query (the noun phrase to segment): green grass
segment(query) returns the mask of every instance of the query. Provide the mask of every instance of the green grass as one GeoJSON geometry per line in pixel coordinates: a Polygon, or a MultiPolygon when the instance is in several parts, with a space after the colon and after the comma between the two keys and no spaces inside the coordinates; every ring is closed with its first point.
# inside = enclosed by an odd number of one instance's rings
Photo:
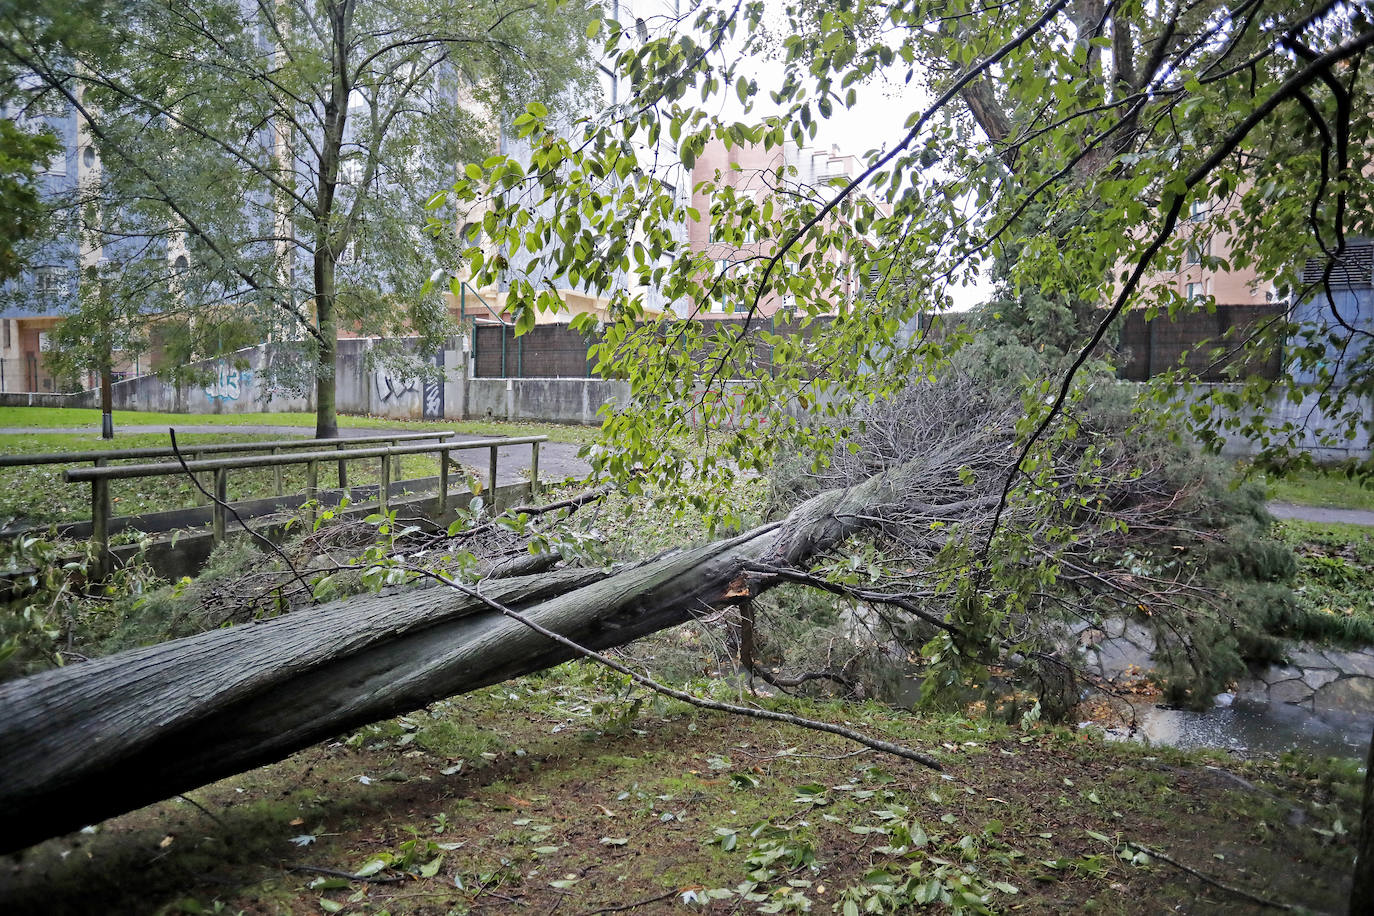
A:
{"type": "MultiPolygon", "coordinates": [[[[63,474],[72,464],[0,468],[0,524],[13,520],[25,524],[45,524],[90,519],[90,485],[64,482],[63,474]]],[[[189,480],[179,475],[111,481],[111,500],[117,517],[195,506],[199,495],[189,480]]],[[[110,447],[110,443],[93,434],[38,433],[0,436],[5,455],[92,451],[110,447]]],[[[274,495],[275,479],[271,469],[231,470],[228,479],[228,494],[231,501],[274,495]]],[[[402,455],[401,480],[437,476],[439,462],[434,454],[402,455]]],[[[266,441],[284,438],[277,435],[210,434],[179,434],[178,443],[184,446],[221,442],[266,441]]],[[[379,482],[381,468],[377,459],[349,462],[348,481],[353,487],[379,482]]],[[[164,433],[124,433],[114,441],[118,448],[166,446],[169,441],[164,433]]],[[[303,493],[306,483],[305,465],[282,467],[283,493],[303,493]]],[[[321,464],[319,486],[332,487],[338,483],[335,463],[321,464]]]]}
{"type": "MultiPolygon", "coordinates": [[[[438,421],[398,420],[376,417],[339,415],[339,426],[347,428],[369,428],[421,432],[438,428],[455,430],[463,434],[505,436],[546,435],[553,441],[584,444],[593,440],[597,428],[569,425],[485,420],[479,421],[438,421]]],[[[122,426],[280,426],[313,429],[316,421],[312,413],[190,414],[129,411],[115,411],[113,415],[116,435],[114,447],[124,447],[125,437],[119,432],[122,426]]],[[[91,427],[93,437],[98,434],[101,414],[98,409],[72,408],[0,407],[0,428],[26,427],[35,429],[91,427]]],[[[0,436],[0,442],[9,451],[10,436],[0,436]]],[[[108,447],[97,440],[90,448],[108,447]]]]}
{"type": "Polygon", "coordinates": [[[1297,635],[1349,644],[1368,644],[1374,642],[1374,528],[1344,524],[1284,521],[1277,524],[1278,533],[1292,548],[1299,559],[1294,591],[1299,617],[1295,624],[1297,635]]]}
{"type": "MultiPolygon", "coordinates": [[[[102,440],[98,434],[100,411],[92,409],[0,407],[0,427],[27,428],[33,431],[0,435],[0,453],[9,455],[127,449],[169,445],[166,432],[126,431],[131,427],[245,426],[313,427],[313,415],[294,413],[211,415],[115,411],[115,440],[102,440]],[[90,432],[68,433],[49,430],[89,426],[90,432]]],[[[89,485],[67,484],[63,479],[66,464],[0,469],[0,524],[14,519],[31,525],[89,519],[89,485]]],[[[546,435],[553,441],[582,445],[593,440],[597,430],[591,427],[495,421],[413,421],[368,417],[340,416],[341,427],[428,433],[439,428],[476,436],[513,436],[546,435]]],[[[112,481],[111,494],[116,515],[124,516],[193,506],[199,494],[184,478],[167,477],[112,481]]],[[[273,472],[265,469],[230,472],[229,497],[234,500],[270,496],[276,491],[273,472]]],[[[178,442],[185,446],[221,442],[264,441],[296,437],[294,432],[247,434],[227,429],[224,433],[179,433],[178,442]]],[[[402,480],[438,475],[437,456],[425,454],[402,457],[402,480]]],[[[380,475],[378,462],[369,460],[349,464],[349,485],[376,484],[380,475]]],[[[284,493],[304,491],[305,466],[289,466],[282,469],[284,493]]],[[[320,486],[331,487],[338,482],[332,464],[321,468],[320,486]]]]}
{"type": "Polygon", "coordinates": [[[1358,478],[1348,477],[1342,469],[1305,469],[1291,472],[1281,477],[1268,476],[1261,478],[1268,488],[1269,497],[1275,500],[1299,505],[1329,508],[1374,510],[1374,486],[1363,485],[1358,478]]]}

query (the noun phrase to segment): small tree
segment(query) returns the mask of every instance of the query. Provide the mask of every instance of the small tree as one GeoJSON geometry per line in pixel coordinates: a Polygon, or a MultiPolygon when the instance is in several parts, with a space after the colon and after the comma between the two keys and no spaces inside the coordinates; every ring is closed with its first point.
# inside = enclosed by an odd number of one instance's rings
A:
{"type": "Polygon", "coordinates": [[[181,315],[209,353],[218,316],[251,317],[269,340],[306,337],[316,395],[318,436],[335,435],[334,360],[339,331],[425,334],[432,343],[446,332],[446,308],[438,294],[420,295],[437,250],[449,250],[452,239],[422,234],[423,204],[429,189],[450,179],[458,165],[495,149],[509,111],[536,96],[572,103],[589,80],[582,7],[574,3],[528,5],[400,2],[382,5],[349,0],[260,4],[249,10],[236,0],[141,1],[116,7],[90,3],[81,19],[56,2],[15,17],[0,46],[11,65],[38,73],[48,90],[73,108],[98,155],[98,170],[65,205],[81,215],[82,245],[119,265],[105,296],[128,322],[181,315]]]}

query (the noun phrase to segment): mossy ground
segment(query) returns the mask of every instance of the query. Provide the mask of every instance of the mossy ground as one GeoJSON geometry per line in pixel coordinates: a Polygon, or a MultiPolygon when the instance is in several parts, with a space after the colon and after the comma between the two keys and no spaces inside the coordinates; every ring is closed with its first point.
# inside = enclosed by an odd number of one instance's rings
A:
{"type": "MultiPolygon", "coordinates": [[[[939,890],[970,881],[994,912],[1063,913],[1259,912],[1259,907],[1157,860],[1133,860],[1140,843],[1233,886],[1316,911],[1341,912],[1352,849],[1348,830],[1356,824],[1358,779],[1353,765],[1314,765],[1298,758],[1254,763],[1107,743],[1088,734],[1040,727],[1025,732],[981,719],[917,714],[880,705],[760,698],[756,702],[851,725],[938,755],[943,774],[798,728],[706,713],[638,692],[584,663],[443,702],[192,793],[195,803],[173,799],[107,822],[94,831],[54,840],[0,863],[0,910],[10,913],[589,913],[646,900],[635,913],[845,911],[842,900],[880,900],[879,883],[918,869],[924,886],[939,890]],[[372,870],[371,882],[342,877],[372,870]]],[[[881,912],[909,912],[912,899],[881,912]]]]}

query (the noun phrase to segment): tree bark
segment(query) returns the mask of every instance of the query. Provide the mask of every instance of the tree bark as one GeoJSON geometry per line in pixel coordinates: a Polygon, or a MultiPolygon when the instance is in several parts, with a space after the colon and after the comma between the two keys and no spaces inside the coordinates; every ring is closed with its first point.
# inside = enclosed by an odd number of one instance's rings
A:
{"type": "Polygon", "coordinates": [[[324,264],[328,257],[328,252],[317,252],[315,258],[316,300],[316,316],[319,333],[316,372],[316,413],[317,421],[315,437],[319,439],[335,438],[338,433],[336,399],[337,320],[335,310],[334,272],[332,263],[324,264]]]}
{"type": "MultiPolygon", "coordinates": [[[[575,654],[478,601],[446,588],[431,587],[345,600],[260,623],[218,630],[0,684],[0,852],[9,852],[256,766],[264,765],[342,732],[423,706],[427,703],[562,663],[575,654]]],[[[796,565],[869,523],[889,486],[882,474],[857,487],[823,493],[802,504],[785,519],[735,537],[612,571],[574,570],[486,582],[482,593],[588,648],[608,649],[685,621],[706,609],[738,603],[742,588],[753,594],[779,581],[748,573],[749,564],[796,565]]]]}
{"type": "Polygon", "coordinates": [[[100,392],[102,412],[101,438],[107,440],[113,440],[114,432],[112,417],[112,377],[111,356],[107,347],[104,354],[104,360],[101,366],[100,375],[100,392]]]}

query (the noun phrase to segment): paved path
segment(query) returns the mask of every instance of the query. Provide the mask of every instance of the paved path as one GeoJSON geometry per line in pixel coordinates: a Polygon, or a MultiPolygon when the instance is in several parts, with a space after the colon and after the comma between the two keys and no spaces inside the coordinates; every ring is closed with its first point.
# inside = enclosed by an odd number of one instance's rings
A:
{"type": "Polygon", "coordinates": [[[1374,511],[1369,510],[1316,507],[1280,502],[1270,502],[1266,505],[1270,513],[1277,518],[1324,523],[1336,523],[1367,526],[1374,526],[1374,511]]]}
{"type": "MultiPolygon", "coordinates": [[[[555,482],[568,477],[582,477],[590,472],[590,465],[576,456],[580,446],[571,443],[547,442],[540,446],[540,477],[542,481],[555,482]]],[[[193,434],[266,435],[281,438],[308,438],[314,435],[314,427],[247,425],[178,425],[174,427],[179,433],[193,434]]],[[[498,448],[498,486],[528,480],[531,452],[528,444],[498,448]]],[[[98,432],[98,427],[0,427],[0,436],[34,434],[81,434],[98,432]]],[[[458,452],[456,459],[472,469],[485,480],[488,456],[483,451],[475,450],[466,453],[458,452]]],[[[164,425],[140,425],[122,424],[116,428],[116,434],[166,433],[168,427],[164,425]]],[[[339,428],[339,438],[345,438],[384,434],[386,429],[362,427],[339,428]]],[[[461,435],[454,438],[461,442],[501,437],[461,435]]],[[[111,447],[120,447],[117,437],[111,447]]],[[[6,450],[0,439],[0,454],[6,450]]],[[[417,430],[395,430],[406,434],[417,430]]]]}

